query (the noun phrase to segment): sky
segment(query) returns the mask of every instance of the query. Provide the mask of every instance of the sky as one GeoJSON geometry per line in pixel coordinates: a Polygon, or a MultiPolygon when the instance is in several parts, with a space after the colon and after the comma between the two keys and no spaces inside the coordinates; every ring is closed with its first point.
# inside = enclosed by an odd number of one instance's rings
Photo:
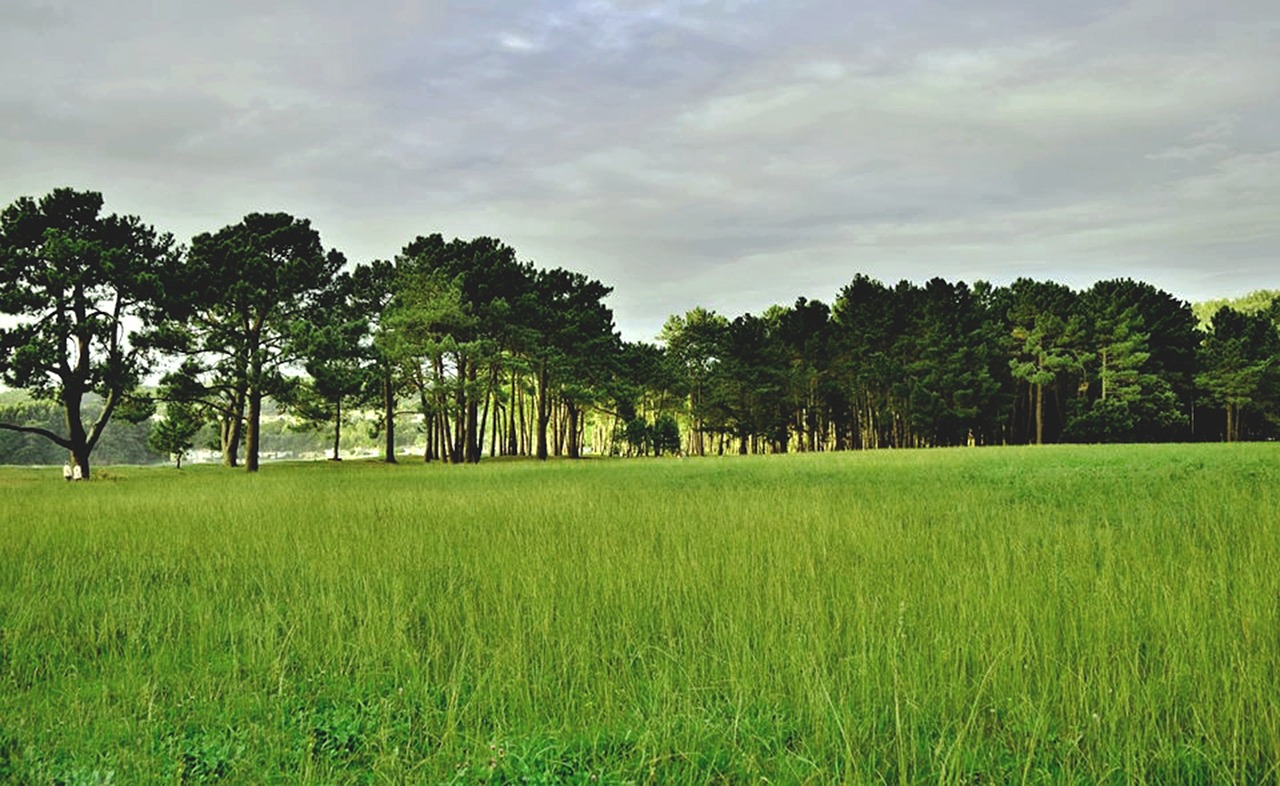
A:
{"type": "Polygon", "coordinates": [[[1272,0],[970,0],[481,0],[450,2],[299,0],[5,0],[0,5],[0,205],[65,186],[103,192],[108,211],[133,214],[182,240],[234,223],[249,212],[282,210],[306,218],[354,263],[391,257],[418,234],[499,237],[537,265],[578,270],[615,287],[608,301],[624,339],[653,340],[667,317],[701,305],[731,317],[804,297],[830,302],[858,272],[884,281],[1052,279],[1081,289],[1102,278],[1135,277],[1191,302],[1280,287],[1280,4],[1272,0]]]}

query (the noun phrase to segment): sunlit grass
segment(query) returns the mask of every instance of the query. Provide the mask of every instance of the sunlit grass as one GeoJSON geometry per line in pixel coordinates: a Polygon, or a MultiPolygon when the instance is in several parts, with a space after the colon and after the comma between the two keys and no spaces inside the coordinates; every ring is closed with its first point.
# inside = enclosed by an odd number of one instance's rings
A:
{"type": "Polygon", "coordinates": [[[20,782],[523,782],[1080,782],[1280,782],[1280,453],[1271,445],[956,450],[692,460],[391,467],[353,462],[266,466],[257,477],[215,469],[107,469],[105,479],[66,485],[55,471],[7,470],[0,474],[0,773],[20,782]]]}

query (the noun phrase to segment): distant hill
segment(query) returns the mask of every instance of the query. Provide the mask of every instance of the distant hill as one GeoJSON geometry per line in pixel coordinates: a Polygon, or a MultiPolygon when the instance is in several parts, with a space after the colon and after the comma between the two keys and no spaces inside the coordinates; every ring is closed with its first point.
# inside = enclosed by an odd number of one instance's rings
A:
{"type": "MultiPolygon", "coordinates": [[[[332,430],[328,425],[316,428],[281,413],[275,402],[264,400],[264,416],[261,435],[263,454],[291,458],[324,458],[332,448],[332,430]]],[[[102,465],[163,463],[169,459],[150,448],[147,440],[156,418],[135,424],[114,417],[107,425],[101,441],[94,451],[94,460],[102,465]]],[[[64,428],[64,413],[56,403],[35,400],[24,390],[0,390],[0,421],[47,428],[60,434],[64,428]]],[[[66,451],[47,439],[36,435],[0,430],[0,465],[60,465],[67,459],[66,451]]],[[[346,455],[376,455],[381,446],[380,439],[373,433],[378,413],[349,413],[343,433],[342,450],[346,455]]],[[[419,436],[413,418],[405,417],[398,427],[400,449],[407,448],[419,436]]],[[[207,426],[197,438],[197,448],[203,451],[217,450],[217,436],[212,426],[207,426]]],[[[86,400],[86,417],[95,417],[101,406],[101,399],[90,395],[86,400]]]]}

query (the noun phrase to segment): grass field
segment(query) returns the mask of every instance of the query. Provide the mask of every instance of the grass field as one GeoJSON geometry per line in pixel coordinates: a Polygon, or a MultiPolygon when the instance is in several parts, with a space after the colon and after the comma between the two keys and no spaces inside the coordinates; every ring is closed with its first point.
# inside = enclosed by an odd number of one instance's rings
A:
{"type": "Polygon", "coordinates": [[[498,463],[469,467],[322,463],[266,466],[256,477],[214,468],[112,468],[90,483],[65,484],[58,470],[0,470],[0,781],[47,783],[864,783],[1280,783],[1280,446],[1257,444],[954,450],[719,459],[498,463]]]}

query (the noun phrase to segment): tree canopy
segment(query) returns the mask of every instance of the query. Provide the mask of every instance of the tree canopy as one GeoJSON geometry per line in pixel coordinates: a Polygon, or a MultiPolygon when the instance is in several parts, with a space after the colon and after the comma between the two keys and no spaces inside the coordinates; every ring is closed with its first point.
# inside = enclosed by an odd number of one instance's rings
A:
{"type": "Polygon", "coordinates": [[[173,331],[183,336],[177,348],[186,354],[186,363],[167,383],[176,397],[199,402],[221,421],[225,462],[234,466],[243,436],[247,470],[258,470],[262,398],[283,391],[282,369],[303,358],[303,343],[297,339],[308,325],[326,319],[321,311],[322,299],[347,261],[339,251],[323,249],[319,234],[308,222],[285,213],[252,213],[236,224],[195,237],[181,267],[171,277],[170,305],[173,331]]]}
{"type": "Polygon", "coordinates": [[[60,188],[37,200],[24,196],[0,212],[0,313],[16,318],[11,326],[0,328],[0,373],[7,385],[28,390],[35,398],[59,403],[64,413],[64,427],[57,429],[0,421],[0,429],[40,435],[67,450],[86,478],[90,476],[90,455],[113,415],[139,420],[151,414],[148,401],[133,396],[153,344],[149,332],[162,317],[163,276],[179,259],[171,236],[159,234],[136,217],[102,213],[104,199],[100,193],[60,188]],[[101,397],[102,405],[91,418],[85,405],[91,393],[101,397]]]}
{"type": "Polygon", "coordinates": [[[1054,281],[882,283],[857,272],[829,303],[804,297],[757,314],[726,316],[700,307],[669,317],[656,343],[622,341],[615,330],[608,285],[580,272],[519,259],[514,248],[493,237],[447,240],[439,232],[417,236],[392,260],[350,265],[340,251],[326,248],[308,220],[285,213],[251,213],[238,223],[195,236],[187,249],[133,217],[104,215],[102,195],[59,188],[42,199],[21,198],[0,213],[0,325],[0,373],[6,383],[61,408],[62,427],[16,409],[0,430],[56,443],[88,472],[90,455],[112,417],[148,418],[154,408],[136,389],[144,372],[160,367],[168,416],[155,427],[154,446],[181,455],[202,425],[215,423],[225,464],[259,468],[264,401],[283,408],[294,421],[332,430],[333,457],[339,457],[344,423],[371,409],[386,461],[396,461],[398,419],[412,417],[423,460],[468,463],[499,455],[578,458],[587,452],[637,455],[778,452],[993,444],[1272,438],[1280,421],[1280,308],[1272,291],[1212,305],[1212,315],[1144,282],[1113,278],[1079,292],[1054,281]]]}

